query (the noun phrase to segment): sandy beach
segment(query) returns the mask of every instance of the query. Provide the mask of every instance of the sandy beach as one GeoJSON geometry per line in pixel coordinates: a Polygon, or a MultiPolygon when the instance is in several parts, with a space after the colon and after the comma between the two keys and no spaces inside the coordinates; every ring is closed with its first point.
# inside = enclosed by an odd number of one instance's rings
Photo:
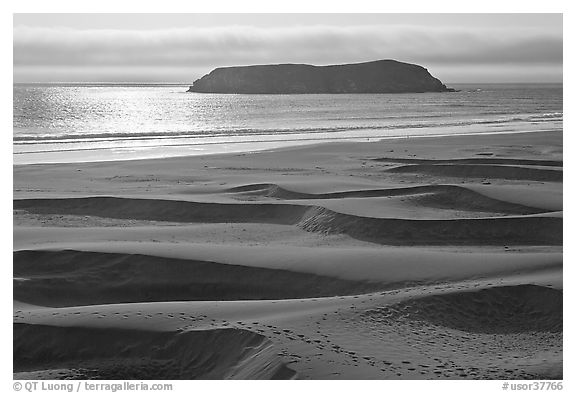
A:
{"type": "Polygon", "coordinates": [[[525,133],[394,139],[365,143],[337,142],[256,152],[144,160],[14,166],[14,379],[562,379],[563,352],[562,205],[563,155],[562,132],[525,133]]]}

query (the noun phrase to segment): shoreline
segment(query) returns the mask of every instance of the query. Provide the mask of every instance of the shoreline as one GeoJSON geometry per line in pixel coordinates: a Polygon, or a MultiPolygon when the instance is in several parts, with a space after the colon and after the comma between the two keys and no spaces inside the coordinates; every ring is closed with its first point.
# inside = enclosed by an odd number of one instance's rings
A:
{"type": "Polygon", "coordinates": [[[196,143],[143,147],[133,147],[129,146],[60,150],[56,151],[46,150],[27,152],[12,152],[12,158],[13,166],[52,164],[127,161],[154,160],[174,158],[212,156],[226,154],[251,153],[310,147],[334,143],[369,143],[398,140],[409,140],[431,138],[490,136],[522,134],[552,133],[557,132],[563,133],[563,129],[556,129],[540,130],[518,130],[443,133],[415,135],[387,136],[377,137],[361,136],[297,139],[285,139],[266,141],[233,141],[196,143]],[[219,147],[248,145],[249,144],[256,145],[249,149],[242,148],[225,151],[220,150],[190,151],[194,146],[202,147],[211,146],[219,147]],[[32,159],[28,161],[24,157],[29,156],[37,157],[41,155],[49,156],[58,155],[69,155],[60,159],[52,159],[46,158],[42,161],[32,159]],[[121,150],[128,150],[128,154],[134,154],[134,149],[138,149],[139,157],[117,157],[121,150]],[[103,156],[97,151],[106,151],[110,156],[103,156]],[[183,148],[187,151],[180,152],[174,151],[170,154],[169,150],[177,150],[183,148]],[[15,157],[23,157],[20,162],[16,162],[15,157]],[[84,158],[73,158],[80,153],[84,158]],[[91,158],[85,158],[88,153],[91,158]],[[153,149],[157,153],[150,153],[153,149]]]}

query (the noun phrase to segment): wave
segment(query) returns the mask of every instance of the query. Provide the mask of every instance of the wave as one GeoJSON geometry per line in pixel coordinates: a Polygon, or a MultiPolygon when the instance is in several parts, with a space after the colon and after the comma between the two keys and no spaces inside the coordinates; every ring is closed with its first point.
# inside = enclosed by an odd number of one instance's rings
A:
{"type": "Polygon", "coordinates": [[[487,119],[474,119],[428,123],[417,122],[419,123],[391,124],[330,126],[289,128],[239,128],[222,131],[218,130],[157,131],[135,132],[114,132],[73,134],[69,133],[57,135],[14,135],[13,141],[15,145],[44,144],[48,143],[57,144],[64,144],[84,142],[90,142],[94,143],[105,142],[137,141],[150,140],[179,139],[217,138],[261,136],[323,134],[351,131],[384,131],[449,127],[461,127],[477,125],[498,125],[519,122],[554,122],[563,120],[563,114],[559,112],[548,113],[517,115],[503,118],[487,119]]]}

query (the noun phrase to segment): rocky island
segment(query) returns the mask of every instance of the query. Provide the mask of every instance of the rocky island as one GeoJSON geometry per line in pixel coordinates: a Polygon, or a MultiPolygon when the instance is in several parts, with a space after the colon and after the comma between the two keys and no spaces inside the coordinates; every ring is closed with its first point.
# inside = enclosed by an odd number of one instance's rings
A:
{"type": "Polygon", "coordinates": [[[319,66],[300,64],[255,65],[217,68],[193,83],[187,92],[210,93],[247,94],[338,94],[361,93],[410,93],[433,92],[449,92],[454,90],[445,86],[441,81],[431,75],[426,68],[418,65],[391,60],[380,60],[365,63],[319,66]]]}

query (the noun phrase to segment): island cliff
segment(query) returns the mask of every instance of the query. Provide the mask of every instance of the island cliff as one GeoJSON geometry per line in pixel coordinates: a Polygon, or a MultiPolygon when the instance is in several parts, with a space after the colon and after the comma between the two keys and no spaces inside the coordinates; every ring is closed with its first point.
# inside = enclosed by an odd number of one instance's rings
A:
{"type": "Polygon", "coordinates": [[[201,78],[195,81],[188,91],[203,93],[269,94],[331,94],[354,93],[395,93],[446,92],[455,90],[446,87],[441,81],[435,78],[424,68],[418,65],[400,62],[393,60],[380,60],[371,62],[352,64],[321,66],[298,64],[259,65],[217,68],[201,78]]]}

